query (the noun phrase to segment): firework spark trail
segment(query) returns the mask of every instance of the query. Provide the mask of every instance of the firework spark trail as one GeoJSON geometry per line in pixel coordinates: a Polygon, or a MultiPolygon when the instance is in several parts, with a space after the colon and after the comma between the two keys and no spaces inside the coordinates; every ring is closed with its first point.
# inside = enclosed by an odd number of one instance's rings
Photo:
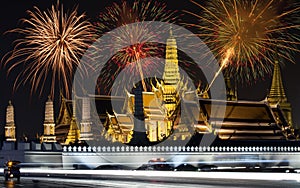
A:
{"type": "Polygon", "coordinates": [[[147,90],[144,80],[144,76],[151,72],[150,70],[157,70],[160,65],[156,62],[141,61],[141,59],[149,57],[158,57],[162,56],[163,49],[156,44],[151,44],[147,42],[152,40],[155,37],[159,37],[159,33],[153,33],[151,27],[146,24],[142,24],[145,21],[152,21],[173,22],[176,17],[173,12],[166,10],[166,5],[162,3],[154,1],[136,0],[134,2],[122,1],[121,4],[114,3],[112,6],[108,7],[99,15],[98,20],[95,25],[99,36],[102,36],[103,34],[121,26],[125,26],[122,31],[118,33],[118,35],[112,37],[112,43],[108,46],[102,48],[116,49],[120,51],[115,54],[107,64],[108,69],[117,66],[117,70],[113,73],[110,71],[106,71],[103,75],[100,82],[106,83],[106,88],[103,90],[110,90],[108,87],[113,84],[117,85],[119,84],[114,83],[114,78],[126,67],[136,67],[127,69],[132,71],[126,79],[131,79],[137,72],[141,78],[143,86],[143,91],[147,90]],[[141,24],[137,24],[133,26],[127,24],[135,23],[140,22],[141,24]],[[130,44],[127,48],[120,48],[124,46],[130,44]]]}
{"type": "Polygon", "coordinates": [[[31,85],[31,93],[36,92],[40,86],[41,88],[39,94],[42,94],[47,77],[51,76],[50,96],[54,97],[55,85],[57,81],[59,84],[59,89],[64,90],[67,97],[70,97],[70,93],[69,88],[72,81],[72,75],[74,70],[79,64],[81,55],[82,55],[92,40],[93,32],[93,26],[86,20],[84,14],[78,15],[77,12],[77,8],[71,11],[70,14],[65,13],[62,4],[60,7],[58,2],[57,5],[52,5],[52,8],[42,12],[39,8],[34,7],[33,11],[29,10],[27,12],[30,18],[21,20],[24,25],[24,28],[16,28],[7,32],[18,33],[24,36],[23,38],[15,40],[16,44],[12,52],[8,53],[4,59],[7,66],[11,61],[16,60],[9,68],[9,72],[24,63],[25,65],[25,70],[17,78],[14,85],[14,89],[16,89],[22,84],[29,82],[31,85]],[[25,75],[25,79],[21,78],[25,75]]]}
{"type": "Polygon", "coordinates": [[[292,52],[299,52],[296,45],[300,45],[299,36],[295,34],[299,31],[300,27],[299,15],[300,9],[300,3],[295,1],[271,0],[264,1],[254,0],[224,0],[208,1],[203,4],[190,0],[193,4],[200,8],[201,13],[190,12],[186,10],[185,12],[193,16],[200,21],[196,24],[187,23],[186,25],[200,29],[199,37],[204,39],[205,42],[210,48],[221,62],[228,49],[233,49],[235,55],[230,58],[226,69],[231,76],[235,76],[242,82],[246,79],[251,78],[255,80],[262,77],[266,74],[271,73],[274,62],[279,59],[293,62],[292,52]]]}
{"type": "Polygon", "coordinates": [[[234,56],[234,52],[233,48],[229,48],[226,53],[224,58],[223,59],[220,67],[216,73],[215,74],[212,80],[207,88],[205,92],[209,91],[214,82],[223,69],[228,66],[229,62],[230,62],[230,58],[234,56]]]}

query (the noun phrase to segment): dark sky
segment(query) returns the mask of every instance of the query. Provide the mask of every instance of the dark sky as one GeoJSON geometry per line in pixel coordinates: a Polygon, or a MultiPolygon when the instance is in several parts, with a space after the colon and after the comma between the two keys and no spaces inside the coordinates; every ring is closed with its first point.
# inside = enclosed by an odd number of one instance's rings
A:
{"type": "MultiPolygon", "coordinates": [[[[44,104],[47,99],[47,94],[40,96],[35,94],[30,95],[29,85],[21,87],[13,93],[12,88],[13,82],[15,77],[22,68],[16,70],[9,75],[7,75],[7,69],[1,66],[0,71],[0,133],[3,134],[5,122],[5,112],[8,100],[12,100],[15,107],[15,111],[17,131],[17,137],[20,138],[23,133],[32,137],[37,133],[42,135],[43,125],[44,104]]],[[[18,35],[12,34],[4,34],[5,31],[15,28],[21,25],[19,20],[27,16],[26,10],[32,10],[33,6],[37,6],[39,9],[44,10],[51,7],[51,5],[56,3],[56,0],[53,1],[49,0],[45,1],[37,0],[11,0],[1,5],[0,10],[0,57],[2,58],[4,54],[11,50],[13,46],[13,41],[18,38],[18,35]]],[[[283,80],[287,95],[293,109],[293,114],[294,124],[300,126],[300,116],[298,115],[300,110],[300,89],[299,85],[300,65],[300,54],[295,54],[296,64],[294,64],[287,62],[282,68],[283,80]]],[[[105,6],[110,5],[114,1],[78,0],[61,0],[65,8],[71,9],[78,4],[78,12],[81,13],[85,12],[92,21],[102,10],[103,12],[105,6]]],[[[239,98],[249,100],[260,100],[264,99],[271,84],[271,77],[267,76],[264,80],[260,81],[250,86],[249,85],[239,86],[239,98]]],[[[187,9],[192,11],[196,7],[188,1],[178,1],[168,0],[167,3],[168,8],[172,10],[179,10],[187,9]]],[[[56,95],[55,102],[55,109],[57,114],[59,104],[58,102],[58,98],[56,95]]]]}

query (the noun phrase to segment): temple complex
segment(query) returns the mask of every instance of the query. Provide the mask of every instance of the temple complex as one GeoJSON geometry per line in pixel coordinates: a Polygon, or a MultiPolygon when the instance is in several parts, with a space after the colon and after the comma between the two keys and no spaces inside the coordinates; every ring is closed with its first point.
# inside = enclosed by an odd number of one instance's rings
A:
{"type": "MultiPolygon", "coordinates": [[[[63,145],[96,141],[116,143],[123,143],[135,146],[154,145],[163,141],[168,138],[172,141],[187,141],[196,136],[208,134],[216,136],[220,140],[296,140],[292,119],[291,106],[287,99],[283,85],[280,70],[279,63],[275,61],[273,76],[270,90],[265,101],[238,101],[236,85],[229,77],[225,77],[227,100],[221,101],[210,99],[208,92],[184,90],[184,84],[180,77],[176,40],[171,29],[166,44],[165,66],[162,80],[156,80],[152,82],[150,91],[145,91],[140,82],[136,84],[132,91],[127,93],[125,97],[119,96],[87,95],[83,97],[75,96],[75,100],[69,100],[61,96],[61,103],[58,118],[54,121],[53,103],[49,97],[45,107],[44,132],[41,138],[42,143],[57,142],[63,145]],[[217,109],[222,109],[224,113],[212,113],[212,104],[217,109]],[[91,109],[91,103],[95,103],[96,109],[91,109]],[[80,117],[75,116],[80,113],[80,117]]],[[[5,134],[6,141],[16,141],[13,105],[9,102],[6,119],[5,134]]]]}
{"type": "MultiPolygon", "coordinates": [[[[96,100],[97,111],[102,124],[104,125],[104,129],[98,131],[107,141],[139,145],[139,140],[152,144],[158,143],[169,137],[174,141],[181,140],[189,140],[195,132],[201,135],[208,134],[216,135],[221,140],[276,140],[295,139],[292,126],[291,112],[291,108],[287,100],[284,90],[279,67],[278,62],[275,63],[273,77],[270,92],[267,97],[267,101],[238,101],[236,85],[229,77],[225,77],[227,97],[227,101],[219,101],[213,105],[224,109],[224,118],[210,113],[212,102],[207,92],[200,95],[195,91],[185,91],[181,93],[183,84],[180,78],[178,62],[176,40],[171,30],[166,45],[166,60],[163,76],[163,80],[155,82],[152,86],[151,91],[143,91],[141,85],[137,84],[134,89],[133,93],[127,92],[126,97],[98,96],[89,96],[96,100]],[[112,107],[111,102],[118,102],[117,109],[112,107]],[[184,110],[185,113],[180,115],[179,111],[184,110]],[[179,96],[184,96],[182,101],[179,96]]],[[[60,112],[58,128],[66,124],[70,125],[68,131],[64,144],[69,144],[77,139],[88,140],[93,140],[92,131],[93,124],[90,119],[90,109],[89,104],[91,101],[87,98],[81,98],[82,119],[78,125],[74,115],[75,107],[67,107],[67,103],[72,106],[72,101],[63,102],[60,112]]]]}

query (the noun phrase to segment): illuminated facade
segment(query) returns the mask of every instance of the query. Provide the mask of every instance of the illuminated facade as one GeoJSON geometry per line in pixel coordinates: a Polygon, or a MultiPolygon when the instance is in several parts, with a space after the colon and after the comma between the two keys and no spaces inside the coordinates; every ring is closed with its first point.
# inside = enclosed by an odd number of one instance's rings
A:
{"type": "Polygon", "coordinates": [[[108,130],[105,136],[107,140],[114,142],[118,141],[124,143],[129,143],[132,137],[134,123],[133,122],[133,118],[131,115],[127,114],[120,114],[114,113],[114,115],[107,114],[108,118],[108,130]]]}
{"type": "MultiPolygon", "coordinates": [[[[162,140],[166,138],[170,134],[172,127],[172,120],[167,118],[166,113],[167,115],[166,110],[163,105],[162,95],[163,94],[158,91],[160,90],[157,90],[153,92],[142,92],[143,103],[145,128],[147,136],[150,142],[157,142],[162,140]]],[[[134,113],[135,107],[134,109],[135,99],[135,95],[131,94],[128,94],[128,107],[127,112],[130,113],[134,113]]]]}
{"type": "Polygon", "coordinates": [[[11,102],[12,101],[9,101],[9,105],[7,107],[6,114],[6,118],[5,135],[5,140],[7,141],[11,141],[15,142],[16,140],[16,132],[15,128],[16,130],[14,119],[14,108],[11,102]]]}

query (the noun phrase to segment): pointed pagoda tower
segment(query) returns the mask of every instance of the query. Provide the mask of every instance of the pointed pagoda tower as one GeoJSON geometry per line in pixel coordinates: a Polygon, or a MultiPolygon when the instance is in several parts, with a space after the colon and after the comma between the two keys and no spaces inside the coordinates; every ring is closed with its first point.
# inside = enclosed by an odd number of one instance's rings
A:
{"type": "Polygon", "coordinates": [[[91,125],[92,125],[90,114],[90,99],[88,97],[84,97],[83,99],[82,97],[82,110],[81,114],[82,114],[80,125],[80,141],[82,141],[93,140],[93,136],[92,129],[91,125]]]}
{"type": "Polygon", "coordinates": [[[176,40],[173,35],[172,28],[170,28],[170,35],[166,43],[166,58],[164,71],[163,76],[164,83],[163,84],[163,97],[164,105],[167,110],[167,112],[168,116],[172,114],[175,110],[178,104],[179,99],[178,88],[179,90],[180,79],[180,75],[179,71],[178,60],[177,47],[176,40]]]}
{"type": "Polygon", "coordinates": [[[172,122],[173,116],[177,116],[174,113],[179,104],[180,100],[180,96],[181,92],[184,87],[180,74],[179,70],[178,59],[177,42],[175,37],[174,37],[172,28],[171,26],[169,37],[166,42],[166,47],[165,64],[163,76],[162,90],[163,94],[163,100],[164,106],[167,112],[167,117],[172,120],[167,122],[166,121],[167,125],[164,131],[161,130],[161,126],[158,126],[158,134],[164,133],[168,137],[172,131],[171,139],[175,141],[176,140],[183,140],[190,139],[191,135],[187,126],[185,123],[172,122]]]}
{"type": "Polygon", "coordinates": [[[70,124],[70,126],[65,144],[68,145],[72,143],[74,143],[78,141],[80,137],[80,132],[77,125],[76,114],[76,96],[75,96],[72,106],[72,110],[73,112],[70,124]]]}
{"type": "Polygon", "coordinates": [[[5,140],[9,142],[14,142],[16,141],[16,137],[14,117],[14,108],[10,100],[9,103],[7,107],[6,114],[6,118],[5,135],[5,140]]]}
{"type": "Polygon", "coordinates": [[[280,68],[279,63],[280,62],[276,61],[274,67],[272,82],[270,91],[267,97],[267,101],[271,104],[269,105],[275,105],[279,104],[281,109],[283,110],[285,116],[287,121],[292,128],[292,113],[291,104],[288,102],[283,85],[280,68]]]}
{"type": "Polygon", "coordinates": [[[45,106],[45,112],[44,125],[43,123],[44,129],[44,133],[42,137],[42,142],[56,142],[55,130],[54,113],[53,102],[49,96],[45,106]]]}

